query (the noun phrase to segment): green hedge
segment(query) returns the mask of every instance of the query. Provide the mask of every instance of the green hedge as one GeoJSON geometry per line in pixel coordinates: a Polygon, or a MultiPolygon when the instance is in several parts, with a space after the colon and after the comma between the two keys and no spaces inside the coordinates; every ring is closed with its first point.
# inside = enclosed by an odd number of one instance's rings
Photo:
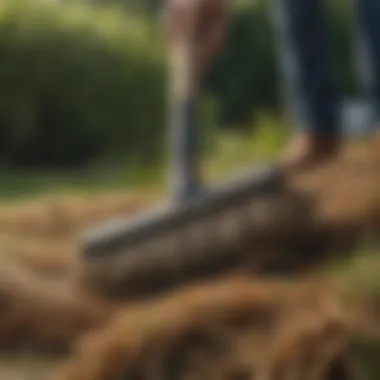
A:
{"type": "MultiPolygon", "coordinates": [[[[156,19],[148,19],[149,15],[99,4],[95,6],[84,0],[61,2],[46,0],[2,0],[0,7],[0,161],[10,164],[25,165],[77,165],[107,154],[125,154],[132,159],[155,159],[164,146],[163,141],[165,129],[165,75],[162,43],[156,19]]],[[[272,25],[267,0],[248,2],[237,8],[232,17],[226,46],[208,79],[207,88],[216,98],[222,122],[227,124],[250,121],[254,110],[278,105],[278,74],[272,25]]],[[[346,92],[351,89],[348,11],[346,1],[335,5],[332,13],[338,63],[337,70],[342,87],[346,92]]]]}
{"type": "Polygon", "coordinates": [[[13,164],[52,165],[67,165],[83,163],[108,151],[115,153],[123,152],[130,156],[151,157],[160,147],[164,118],[163,89],[164,77],[162,53],[156,37],[156,31],[146,21],[113,9],[103,9],[95,10],[89,6],[74,4],[63,5],[41,0],[10,0],[1,2],[0,9],[0,147],[3,161],[13,164]]]}

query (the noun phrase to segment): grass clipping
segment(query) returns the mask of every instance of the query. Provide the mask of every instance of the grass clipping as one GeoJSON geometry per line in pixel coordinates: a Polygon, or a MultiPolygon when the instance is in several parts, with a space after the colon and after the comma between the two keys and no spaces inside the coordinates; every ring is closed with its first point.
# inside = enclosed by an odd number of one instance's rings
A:
{"type": "Polygon", "coordinates": [[[152,301],[121,310],[106,326],[87,335],[80,341],[72,357],[54,378],[58,380],[143,379],[190,379],[205,380],[266,379],[270,380],[285,379],[346,379],[348,358],[346,352],[350,338],[351,322],[345,309],[328,289],[321,289],[321,282],[311,283],[293,283],[258,281],[241,278],[232,278],[183,290],[157,301],[152,301]]]}
{"type": "MultiPolygon", "coordinates": [[[[126,194],[84,199],[42,200],[26,207],[4,209],[0,217],[0,236],[4,253],[0,273],[0,345],[6,353],[12,350],[52,352],[63,353],[65,362],[53,375],[52,379],[63,380],[168,379],[284,380],[348,379],[345,373],[349,365],[348,348],[352,337],[357,331],[351,312],[342,302],[341,298],[324,279],[286,281],[231,277],[231,271],[227,270],[215,277],[212,283],[209,278],[199,279],[197,284],[185,284],[148,301],[136,300],[132,303],[125,300],[116,302],[83,292],[76,287],[74,274],[77,256],[74,250],[78,234],[92,222],[118,216],[144,207],[145,203],[126,194]]],[[[380,174],[377,163],[358,153],[359,158],[351,154],[340,163],[319,169],[294,180],[294,187],[315,196],[319,212],[316,216],[318,221],[345,229],[342,237],[361,235],[367,231],[380,232],[380,174]]],[[[241,274],[246,266],[243,262],[233,270],[241,274]]],[[[301,249],[302,257],[308,258],[309,250],[301,249]]]]}
{"type": "Polygon", "coordinates": [[[31,272],[18,266],[8,263],[0,269],[0,310],[1,314],[0,331],[0,347],[5,351],[49,352],[62,353],[69,352],[74,341],[86,331],[105,322],[108,310],[103,303],[73,292],[66,286],[50,281],[41,279],[31,272]]]}

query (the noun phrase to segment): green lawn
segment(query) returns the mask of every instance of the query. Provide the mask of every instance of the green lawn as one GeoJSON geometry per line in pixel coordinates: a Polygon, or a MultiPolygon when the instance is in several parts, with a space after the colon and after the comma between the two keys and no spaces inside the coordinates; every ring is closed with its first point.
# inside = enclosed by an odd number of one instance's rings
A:
{"type": "MultiPolygon", "coordinates": [[[[89,193],[114,189],[123,189],[141,192],[163,192],[165,188],[165,181],[166,175],[164,165],[144,165],[127,162],[121,158],[110,163],[106,161],[83,169],[71,170],[11,170],[0,166],[0,201],[8,202],[38,196],[71,192],[89,193]]],[[[269,159],[274,159],[283,144],[286,126],[271,118],[264,117],[260,120],[258,129],[255,133],[219,132],[212,140],[212,145],[210,149],[203,157],[203,164],[204,177],[206,182],[224,178],[248,167],[253,167],[259,162],[264,162],[269,159]]]]}

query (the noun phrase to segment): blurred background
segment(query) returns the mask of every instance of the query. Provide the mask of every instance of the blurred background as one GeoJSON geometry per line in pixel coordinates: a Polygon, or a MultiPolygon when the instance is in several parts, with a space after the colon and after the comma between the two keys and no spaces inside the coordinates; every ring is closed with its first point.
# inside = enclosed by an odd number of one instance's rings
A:
{"type": "MultiPolygon", "coordinates": [[[[6,197],[58,190],[62,188],[92,190],[100,187],[145,186],[159,188],[162,183],[167,156],[166,129],[166,63],[159,16],[164,0],[1,0],[0,7],[0,174],[2,180],[0,194],[6,197]]],[[[210,176],[227,175],[229,171],[258,159],[264,160],[276,156],[292,126],[284,108],[268,0],[235,1],[225,49],[219,57],[206,81],[200,102],[199,131],[202,137],[205,168],[210,176]]],[[[360,82],[355,74],[357,63],[356,47],[351,38],[351,2],[328,2],[333,29],[336,75],[342,95],[346,118],[345,127],[350,134],[361,134],[368,129],[368,102],[360,96],[360,82]]]]}
{"type": "MultiPolygon", "coordinates": [[[[46,368],[57,364],[55,356],[51,363],[46,356],[34,357],[36,347],[49,352],[57,348],[70,352],[72,342],[90,328],[103,325],[107,306],[84,302],[73,285],[72,274],[78,251],[78,237],[86,227],[97,221],[140,210],[164,194],[168,156],[166,106],[166,60],[161,28],[161,11],[164,0],[0,0],[0,247],[2,264],[0,268],[0,346],[10,349],[0,356],[0,378],[23,380],[46,378],[46,368]],[[8,354],[16,351],[22,355],[11,358],[8,354]]],[[[205,82],[199,103],[198,126],[201,137],[205,179],[209,181],[229,175],[256,162],[275,158],[294,127],[284,103],[268,0],[235,0],[226,44],[205,82]]],[[[366,74],[366,58],[352,39],[352,9],[350,1],[328,1],[334,44],[336,79],[342,95],[343,123],[346,132],[351,138],[363,139],[370,132],[371,106],[362,89],[365,84],[356,74],[358,66],[366,74]]],[[[379,304],[378,255],[368,258],[363,254],[375,249],[364,247],[358,260],[338,268],[348,273],[349,281],[356,287],[363,281],[379,304]]],[[[378,340],[369,360],[376,366],[373,379],[378,379],[378,340]]]]}

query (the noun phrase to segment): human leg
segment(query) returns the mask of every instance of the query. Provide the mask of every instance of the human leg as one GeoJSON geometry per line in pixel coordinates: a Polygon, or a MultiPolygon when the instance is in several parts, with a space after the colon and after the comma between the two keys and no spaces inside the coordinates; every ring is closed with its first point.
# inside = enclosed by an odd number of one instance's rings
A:
{"type": "Polygon", "coordinates": [[[338,103],[331,63],[329,34],[323,8],[320,0],[274,0],[274,16],[276,35],[279,42],[280,54],[284,77],[285,95],[293,112],[296,122],[300,128],[286,150],[282,160],[284,167],[291,169],[306,166],[326,157],[337,150],[341,133],[339,124],[338,103]]]}
{"type": "Polygon", "coordinates": [[[371,72],[366,74],[366,87],[370,97],[373,102],[376,122],[378,126],[375,141],[380,153],[380,0],[357,0],[356,5],[358,26],[361,39],[360,41],[364,43],[369,63],[366,67],[371,72]]]}

